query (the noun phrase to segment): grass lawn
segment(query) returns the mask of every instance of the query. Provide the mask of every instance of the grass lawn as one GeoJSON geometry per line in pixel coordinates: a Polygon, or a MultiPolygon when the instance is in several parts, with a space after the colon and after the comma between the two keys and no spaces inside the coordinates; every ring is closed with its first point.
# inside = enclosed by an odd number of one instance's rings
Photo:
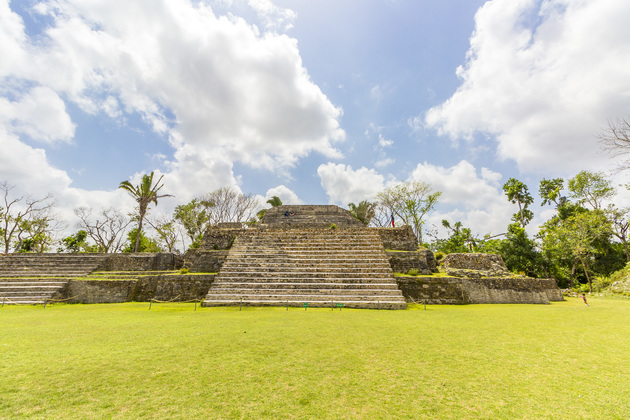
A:
{"type": "Polygon", "coordinates": [[[0,418],[7,418],[188,418],[352,418],[375,419],[381,418],[630,419],[630,301],[590,297],[588,308],[578,298],[549,305],[487,305],[411,307],[408,311],[396,311],[263,308],[194,308],[193,304],[154,304],[149,312],[147,303],[96,305],[65,305],[0,308],[0,418]]]}

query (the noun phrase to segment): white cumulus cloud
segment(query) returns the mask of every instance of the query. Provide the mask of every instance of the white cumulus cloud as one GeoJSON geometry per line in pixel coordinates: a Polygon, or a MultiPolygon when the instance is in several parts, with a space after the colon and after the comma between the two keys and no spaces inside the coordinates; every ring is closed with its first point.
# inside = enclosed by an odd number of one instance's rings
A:
{"type": "Polygon", "coordinates": [[[169,140],[174,152],[163,160],[166,186],[183,201],[225,185],[238,185],[240,179],[232,172],[235,163],[276,172],[287,171],[309,154],[318,153],[330,158],[342,157],[335,144],[346,140],[338,122],[343,110],[333,104],[312,80],[302,62],[296,39],[279,32],[289,28],[295,16],[292,11],[277,7],[267,0],[249,0],[249,4],[265,23],[265,31],[230,12],[218,16],[208,3],[185,0],[125,1],[99,0],[41,0],[30,10],[39,22],[46,22],[40,35],[27,34],[22,18],[11,10],[9,0],[0,0],[0,127],[3,165],[2,171],[13,179],[23,173],[25,183],[36,184],[39,179],[64,179],[54,189],[58,196],[74,196],[69,175],[48,162],[45,151],[27,146],[23,134],[45,143],[90,140],[74,138],[76,125],[66,111],[70,102],[86,113],[113,119],[124,125],[126,117],[139,115],[151,130],[169,140]],[[22,162],[36,162],[38,171],[20,170],[22,162]]]}
{"type": "Polygon", "coordinates": [[[374,170],[363,167],[355,170],[349,165],[329,163],[320,165],[317,171],[322,186],[329,198],[330,203],[340,205],[344,207],[351,202],[357,203],[364,200],[374,200],[377,194],[383,190],[385,186],[385,178],[374,170]]]}
{"type": "Polygon", "coordinates": [[[417,165],[411,174],[410,179],[426,182],[432,186],[433,190],[442,192],[436,212],[430,213],[428,220],[428,225],[441,226],[441,220],[446,219],[452,223],[460,221],[467,227],[471,228],[474,233],[482,236],[488,233],[504,233],[510,221],[514,208],[503,194],[500,174],[484,167],[479,171],[470,163],[464,160],[449,168],[426,163],[417,165]]]}
{"type": "Polygon", "coordinates": [[[280,198],[283,204],[288,204],[297,205],[304,204],[303,200],[298,197],[297,194],[287,187],[283,185],[279,185],[279,186],[269,189],[266,193],[264,201],[269,200],[271,197],[276,196],[280,198]]]}
{"type": "Polygon", "coordinates": [[[627,22],[630,15],[630,3],[613,0],[586,1],[578,0],[490,0],[477,12],[466,63],[456,70],[463,82],[452,97],[416,120],[455,140],[462,139],[473,141],[475,132],[489,133],[497,137],[499,158],[516,160],[522,171],[546,170],[573,174],[582,169],[597,169],[607,163],[608,158],[600,155],[596,137],[606,125],[607,121],[630,109],[630,80],[627,69],[630,62],[630,26],[627,22]]]}

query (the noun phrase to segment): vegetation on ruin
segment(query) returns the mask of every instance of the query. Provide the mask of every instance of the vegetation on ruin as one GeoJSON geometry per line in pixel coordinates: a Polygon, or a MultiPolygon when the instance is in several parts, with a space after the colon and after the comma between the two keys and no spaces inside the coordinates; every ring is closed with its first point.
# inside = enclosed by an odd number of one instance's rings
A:
{"type": "Polygon", "coordinates": [[[630,301],[592,297],[587,308],[578,298],[549,305],[483,305],[411,307],[409,311],[398,311],[261,308],[196,308],[191,304],[153,304],[150,311],[148,303],[37,306],[0,308],[0,376],[0,418],[365,418],[516,418],[593,419],[630,417],[630,367],[626,361],[630,341],[630,301]]]}

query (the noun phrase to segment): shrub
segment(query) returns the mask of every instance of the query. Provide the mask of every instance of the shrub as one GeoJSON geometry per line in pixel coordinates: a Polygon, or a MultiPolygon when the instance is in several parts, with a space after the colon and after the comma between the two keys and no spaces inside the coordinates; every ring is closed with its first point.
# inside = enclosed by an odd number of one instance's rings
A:
{"type": "Polygon", "coordinates": [[[442,260],[446,255],[444,252],[436,252],[434,255],[435,258],[438,262],[442,260]]]}
{"type": "Polygon", "coordinates": [[[337,225],[335,223],[331,223],[330,228],[332,230],[333,230],[337,229],[337,225]]]}
{"type": "Polygon", "coordinates": [[[418,276],[419,274],[419,270],[417,269],[410,269],[407,274],[411,276],[418,276]]]}

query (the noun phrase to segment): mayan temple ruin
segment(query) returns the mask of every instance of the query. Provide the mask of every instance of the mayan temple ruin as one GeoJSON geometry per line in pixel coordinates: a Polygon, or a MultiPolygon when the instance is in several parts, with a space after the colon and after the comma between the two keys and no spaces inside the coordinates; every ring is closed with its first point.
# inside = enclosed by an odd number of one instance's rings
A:
{"type": "Polygon", "coordinates": [[[204,306],[228,305],[281,306],[301,306],[306,303],[313,307],[332,307],[339,305],[355,308],[406,309],[406,302],[396,283],[381,240],[375,229],[366,228],[345,210],[335,206],[280,206],[268,210],[257,228],[243,229],[219,226],[216,230],[217,236],[207,235],[204,244],[206,248],[218,247],[219,241],[226,241],[224,235],[228,235],[231,247],[223,264],[203,303],[204,306]]]}
{"type": "Polygon", "coordinates": [[[554,279],[536,279],[509,273],[500,256],[487,254],[449,254],[440,264],[440,274],[432,251],[419,248],[416,237],[409,226],[380,228],[365,227],[346,210],[333,205],[285,205],[268,209],[261,222],[249,227],[239,223],[221,223],[206,230],[201,248],[188,250],[184,255],[165,253],[82,254],[8,254],[0,256],[0,298],[3,304],[42,304],[62,300],[84,303],[113,303],[133,301],[202,301],[203,306],[275,306],[383,309],[405,309],[408,303],[443,304],[513,303],[542,304],[564,299],[554,279]]]}

